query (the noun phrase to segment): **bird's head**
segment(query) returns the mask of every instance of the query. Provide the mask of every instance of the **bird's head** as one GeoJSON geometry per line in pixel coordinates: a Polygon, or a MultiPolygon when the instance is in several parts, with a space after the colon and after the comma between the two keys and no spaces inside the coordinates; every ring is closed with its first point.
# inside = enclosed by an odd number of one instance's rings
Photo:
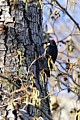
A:
{"type": "Polygon", "coordinates": [[[56,43],[54,39],[52,37],[51,39],[50,37],[49,42],[51,45],[56,45],[56,43]]]}

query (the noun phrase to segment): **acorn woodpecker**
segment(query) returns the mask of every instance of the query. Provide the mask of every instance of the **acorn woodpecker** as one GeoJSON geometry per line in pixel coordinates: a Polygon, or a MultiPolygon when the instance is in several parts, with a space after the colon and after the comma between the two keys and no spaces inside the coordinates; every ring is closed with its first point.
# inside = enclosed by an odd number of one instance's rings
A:
{"type": "MultiPolygon", "coordinates": [[[[50,39],[49,42],[51,43],[47,46],[46,51],[46,55],[47,61],[50,61],[50,69],[54,68],[52,66],[52,62],[55,63],[58,53],[57,45],[56,44],[54,39],[50,39]]],[[[48,67],[49,67],[49,66],[48,65],[48,67]]]]}

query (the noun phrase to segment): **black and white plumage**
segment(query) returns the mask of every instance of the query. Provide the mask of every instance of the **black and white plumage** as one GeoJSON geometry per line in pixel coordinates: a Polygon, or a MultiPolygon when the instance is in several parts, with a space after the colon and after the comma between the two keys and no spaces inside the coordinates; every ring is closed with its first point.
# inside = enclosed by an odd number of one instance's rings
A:
{"type": "Polygon", "coordinates": [[[57,46],[54,40],[55,39],[50,39],[50,43],[46,48],[46,53],[45,51],[47,60],[49,62],[50,59],[50,66],[49,64],[51,70],[53,68],[52,65],[51,60],[54,64],[57,58],[58,52],[57,46]]]}
{"type": "Polygon", "coordinates": [[[50,40],[50,44],[51,45],[47,46],[46,53],[46,55],[50,55],[53,61],[54,64],[55,62],[57,57],[58,51],[57,46],[54,40],[52,39],[50,40]]]}

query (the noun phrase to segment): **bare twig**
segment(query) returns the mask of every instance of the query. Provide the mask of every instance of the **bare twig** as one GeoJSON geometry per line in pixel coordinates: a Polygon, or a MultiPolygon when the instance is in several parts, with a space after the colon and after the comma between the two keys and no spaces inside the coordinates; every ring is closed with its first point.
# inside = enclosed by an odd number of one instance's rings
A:
{"type": "Polygon", "coordinates": [[[8,82],[12,84],[18,88],[20,88],[16,83],[12,81],[13,80],[7,77],[2,74],[0,74],[0,77],[7,80],[8,82]]]}
{"type": "MultiPolygon", "coordinates": [[[[35,105],[35,107],[32,103],[28,103],[28,104],[33,106],[37,109],[41,111],[49,120],[53,120],[52,117],[41,108],[35,105]]],[[[27,106],[26,104],[24,108],[27,106]]]]}
{"type": "Polygon", "coordinates": [[[44,57],[44,54],[43,54],[34,60],[33,61],[29,67],[28,70],[27,75],[27,79],[29,74],[29,73],[32,66],[36,61],[44,57]]]}
{"type": "Polygon", "coordinates": [[[55,0],[56,4],[64,11],[75,24],[79,30],[80,32],[80,28],[79,25],[76,21],[69,13],[64,7],[62,7],[60,3],[56,0],[55,0]]]}
{"type": "Polygon", "coordinates": [[[11,96],[9,92],[7,92],[4,90],[0,89],[0,92],[8,97],[10,97],[11,96]]]}
{"type": "Polygon", "coordinates": [[[51,116],[44,111],[44,110],[37,106],[34,106],[43,113],[49,120],[53,120],[51,116]]]}
{"type": "Polygon", "coordinates": [[[64,75],[68,75],[72,80],[74,84],[78,87],[80,87],[80,85],[77,83],[76,82],[73,78],[71,74],[70,76],[66,71],[65,73],[63,72],[60,76],[64,75]]]}

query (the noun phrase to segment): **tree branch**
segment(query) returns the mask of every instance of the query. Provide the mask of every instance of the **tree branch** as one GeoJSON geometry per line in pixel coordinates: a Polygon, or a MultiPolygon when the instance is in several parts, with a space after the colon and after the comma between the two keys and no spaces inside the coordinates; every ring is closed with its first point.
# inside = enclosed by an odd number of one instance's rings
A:
{"type": "Polygon", "coordinates": [[[13,80],[9,78],[1,74],[0,73],[0,77],[4,79],[8,80],[8,82],[12,84],[18,88],[20,88],[16,83],[12,81],[13,80]]]}
{"type": "MultiPolygon", "coordinates": [[[[33,106],[34,106],[34,107],[42,112],[49,120],[53,120],[52,117],[41,108],[35,105],[35,106],[31,103],[28,104],[33,106]]],[[[25,107],[26,107],[26,106],[25,105],[25,107]]]]}
{"type": "Polygon", "coordinates": [[[79,25],[76,21],[68,12],[64,7],[62,7],[60,3],[56,0],[55,0],[56,4],[64,11],[75,24],[79,30],[80,32],[80,28],[79,25]]]}
{"type": "Polygon", "coordinates": [[[29,66],[27,74],[27,79],[29,74],[29,73],[32,66],[35,62],[43,57],[44,57],[44,52],[42,55],[32,61],[31,65],[29,66]]]}
{"type": "Polygon", "coordinates": [[[53,120],[51,116],[44,111],[44,110],[37,106],[34,106],[41,111],[49,120],[53,120]]]}

